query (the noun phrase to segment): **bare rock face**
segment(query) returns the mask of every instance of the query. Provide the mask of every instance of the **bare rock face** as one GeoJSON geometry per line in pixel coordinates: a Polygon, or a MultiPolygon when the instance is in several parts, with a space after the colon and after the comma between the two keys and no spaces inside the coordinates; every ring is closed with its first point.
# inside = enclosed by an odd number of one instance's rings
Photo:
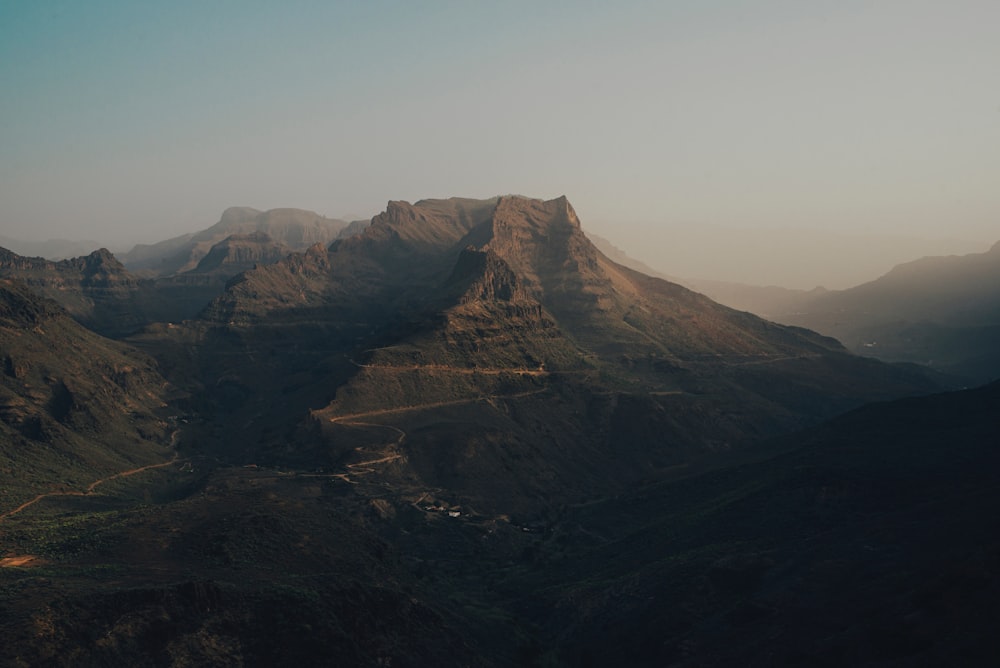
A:
{"type": "Polygon", "coordinates": [[[338,239],[344,239],[359,235],[370,225],[371,220],[354,220],[346,227],[338,233],[338,239]]]}
{"type": "Polygon", "coordinates": [[[543,296],[550,293],[556,295],[579,291],[593,278],[598,266],[597,251],[582,233],[576,214],[565,197],[545,202],[517,197],[505,197],[500,199],[490,221],[489,238],[485,245],[507,261],[525,281],[529,288],[543,296]]]}
{"type": "Polygon", "coordinates": [[[529,300],[529,294],[511,268],[492,251],[479,251],[469,247],[460,254],[448,284],[460,283],[467,280],[472,282],[462,299],[464,304],[475,300],[517,303],[529,300]]]}

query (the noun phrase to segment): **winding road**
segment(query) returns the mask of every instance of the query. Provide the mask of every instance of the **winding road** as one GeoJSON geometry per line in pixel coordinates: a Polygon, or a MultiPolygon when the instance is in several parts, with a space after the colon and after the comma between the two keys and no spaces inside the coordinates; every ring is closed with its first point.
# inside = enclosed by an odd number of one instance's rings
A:
{"type": "MultiPolygon", "coordinates": [[[[165,467],[180,462],[179,454],[175,451],[171,460],[166,462],[144,466],[119,472],[97,480],[89,484],[85,491],[73,491],[51,492],[41,494],[13,509],[0,515],[0,522],[23,511],[46,498],[77,496],[89,496],[94,494],[97,487],[112,480],[127,477],[150,470],[165,467]]],[[[178,433],[176,430],[171,437],[171,445],[175,447],[178,433]]]]}
{"type": "MultiPolygon", "coordinates": [[[[407,434],[396,426],[363,421],[364,419],[392,414],[411,412],[483,402],[491,402],[498,399],[511,399],[527,397],[547,391],[547,387],[535,390],[507,395],[491,395],[444,401],[433,402],[390,408],[380,409],[331,417],[328,421],[351,427],[373,427],[391,430],[398,434],[397,440],[386,447],[397,447],[402,446],[407,434]]],[[[351,475],[360,475],[374,472],[370,465],[385,463],[404,458],[403,454],[396,452],[377,458],[345,465],[349,471],[333,474],[324,474],[323,477],[337,478],[351,484],[358,484],[351,479],[351,475]]],[[[433,364],[430,368],[450,368],[462,373],[498,374],[507,372],[534,375],[544,375],[548,373],[542,370],[510,369],[456,369],[452,367],[439,367],[433,364]]],[[[412,368],[429,368],[425,365],[416,367],[377,367],[408,370],[412,368]]]]}

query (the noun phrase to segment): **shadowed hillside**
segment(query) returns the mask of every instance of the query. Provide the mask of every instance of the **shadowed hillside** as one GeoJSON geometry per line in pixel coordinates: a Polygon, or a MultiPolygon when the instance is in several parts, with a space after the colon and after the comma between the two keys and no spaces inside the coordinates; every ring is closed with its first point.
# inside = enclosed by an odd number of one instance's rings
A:
{"type": "Polygon", "coordinates": [[[536,541],[530,565],[522,567],[498,597],[529,591],[542,592],[524,604],[547,634],[541,645],[567,665],[915,665],[990,665],[1000,649],[991,628],[1000,620],[1000,543],[996,535],[1000,498],[993,481],[1000,454],[996,446],[1000,384],[981,389],[867,406],[822,426],[768,445],[782,454],[760,457],[758,461],[689,474],[598,503],[569,509],[536,541]]]}
{"type": "Polygon", "coordinates": [[[0,352],[3,369],[0,379],[0,468],[4,473],[4,483],[0,491],[0,516],[38,494],[53,491],[86,491],[87,484],[107,474],[169,459],[170,432],[163,409],[168,395],[167,384],[149,358],[121,344],[106,340],[75,323],[58,304],[37,295],[16,281],[0,280],[0,352]]]}

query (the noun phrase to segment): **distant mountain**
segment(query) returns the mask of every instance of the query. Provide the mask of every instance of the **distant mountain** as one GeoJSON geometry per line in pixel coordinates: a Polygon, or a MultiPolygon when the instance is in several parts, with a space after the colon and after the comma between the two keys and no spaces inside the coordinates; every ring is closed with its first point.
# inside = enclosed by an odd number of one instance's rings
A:
{"type": "Polygon", "coordinates": [[[1000,276],[1000,246],[998,242],[987,252],[960,256],[928,257],[898,266],[878,279],[851,289],[826,293],[797,304],[795,310],[775,315],[779,321],[812,328],[839,339],[855,352],[895,361],[917,362],[968,378],[972,382],[983,382],[1000,377],[1000,276]]]}
{"type": "Polygon", "coordinates": [[[240,272],[262,262],[275,261],[290,251],[287,247],[274,243],[267,235],[232,236],[218,243],[196,268],[178,275],[157,279],[141,278],[130,272],[105,248],[86,256],[56,262],[38,258],[24,257],[0,247],[0,277],[22,281],[34,290],[58,303],[81,324],[104,336],[119,338],[133,333],[152,322],[171,322],[193,317],[225,289],[227,281],[240,272]]]}
{"type": "Polygon", "coordinates": [[[824,287],[817,287],[811,290],[797,290],[774,286],[759,286],[702,279],[683,279],[681,283],[705,295],[718,302],[739,310],[748,311],[765,318],[781,322],[780,316],[799,310],[806,304],[828,292],[824,287]]]}
{"type": "Polygon", "coordinates": [[[681,276],[750,285],[773,285],[789,288],[810,290],[818,286],[841,289],[874,279],[889,266],[927,255],[971,252],[977,248],[979,242],[950,238],[929,238],[905,234],[882,235],[860,231],[848,231],[850,225],[821,228],[746,228],[717,226],[707,222],[664,224],[654,225],[621,225],[613,231],[615,242],[653,267],[681,276]]]}
{"type": "Polygon", "coordinates": [[[138,245],[122,256],[123,263],[132,271],[150,273],[156,276],[168,276],[194,269],[215,244],[232,235],[244,235],[256,233],[266,233],[274,242],[285,245],[294,250],[302,250],[316,243],[327,244],[336,239],[341,231],[349,225],[346,221],[329,219],[310,211],[286,208],[262,212],[248,207],[232,207],[225,211],[218,223],[202,231],[177,237],[151,245],[138,245]]]}
{"type": "Polygon", "coordinates": [[[776,286],[762,286],[715,280],[673,276],[658,271],[631,257],[602,237],[589,233],[588,236],[603,253],[618,263],[651,276],[655,276],[677,283],[702,294],[719,303],[741,311],[747,311],[768,319],[772,319],[795,311],[803,304],[826,292],[825,288],[819,287],[809,291],[792,289],[776,286]]]}
{"type": "MultiPolygon", "coordinates": [[[[989,252],[957,256],[927,257],[900,265],[878,279],[850,289],[831,291],[820,288],[808,291],[675,277],[668,278],[733,308],[748,311],[775,321],[809,328],[842,341],[852,352],[889,361],[920,363],[963,378],[971,384],[987,382],[1000,376],[1000,295],[1000,252],[998,243],[989,252]]],[[[642,271],[653,271],[597,236],[594,243],[617,261],[642,271]]]]}
{"type": "Polygon", "coordinates": [[[354,220],[338,233],[338,238],[340,239],[347,238],[361,234],[370,224],[371,220],[354,220]]]}

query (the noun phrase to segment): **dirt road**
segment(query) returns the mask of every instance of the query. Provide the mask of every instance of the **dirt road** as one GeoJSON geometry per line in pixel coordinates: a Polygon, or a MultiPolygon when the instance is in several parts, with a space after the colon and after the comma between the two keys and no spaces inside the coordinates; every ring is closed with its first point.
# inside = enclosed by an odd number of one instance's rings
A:
{"type": "MultiPolygon", "coordinates": [[[[115,479],[132,476],[145,471],[168,466],[179,462],[179,454],[175,452],[173,457],[170,461],[157,464],[153,464],[128,470],[122,471],[90,483],[85,491],[72,491],[50,492],[41,494],[13,509],[0,515],[0,522],[21,512],[44,499],[53,497],[80,496],[86,496],[93,495],[96,488],[105,483],[115,479]]],[[[172,436],[172,444],[176,440],[172,436]]]]}

